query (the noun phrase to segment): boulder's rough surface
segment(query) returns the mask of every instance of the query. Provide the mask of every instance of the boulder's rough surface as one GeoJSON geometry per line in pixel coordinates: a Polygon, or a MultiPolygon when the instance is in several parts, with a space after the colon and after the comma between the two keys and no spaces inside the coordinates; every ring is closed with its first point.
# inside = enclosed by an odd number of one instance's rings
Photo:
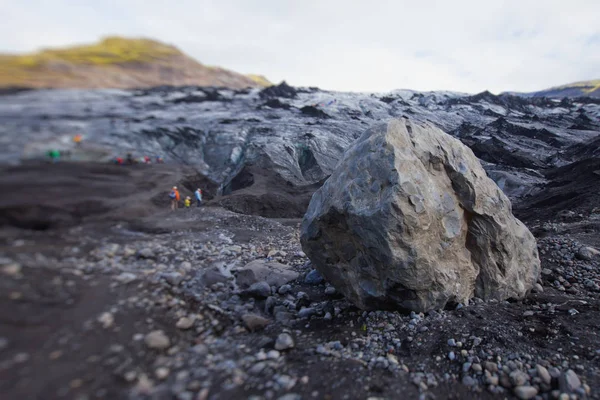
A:
{"type": "Polygon", "coordinates": [[[347,152],[335,171],[322,187],[314,194],[302,224],[301,240],[303,249],[326,279],[359,307],[365,309],[396,308],[420,311],[442,308],[449,302],[463,303],[474,296],[487,300],[524,297],[536,281],[541,270],[535,239],[526,227],[513,216],[509,200],[487,175],[472,151],[458,141],[432,125],[415,123],[403,118],[379,125],[365,132],[347,152]]]}

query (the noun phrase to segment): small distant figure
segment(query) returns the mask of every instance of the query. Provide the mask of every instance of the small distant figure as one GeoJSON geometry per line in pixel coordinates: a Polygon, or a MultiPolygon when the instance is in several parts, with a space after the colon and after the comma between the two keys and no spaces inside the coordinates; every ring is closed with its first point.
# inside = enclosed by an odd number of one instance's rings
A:
{"type": "Polygon", "coordinates": [[[151,164],[151,158],[148,156],[144,156],[144,162],[147,164],[151,164]]]}
{"type": "Polygon", "coordinates": [[[186,208],[189,208],[191,205],[191,200],[190,196],[187,196],[184,201],[184,204],[186,208]]]}
{"type": "Polygon", "coordinates": [[[136,162],[135,161],[133,157],[132,153],[127,153],[126,160],[126,161],[128,165],[132,165],[136,162]]]}
{"type": "Polygon", "coordinates": [[[58,163],[60,160],[60,151],[55,149],[53,149],[48,151],[48,155],[52,163],[58,163]]]}
{"type": "Polygon", "coordinates": [[[169,195],[169,196],[171,200],[171,210],[173,211],[178,208],[178,203],[180,199],[180,194],[176,186],[174,186],[171,191],[169,195]]]}
{"type": "Polygon", "coordinates": [[[202,201],[202,192],[200,188],[198,188],[195,192],[195,196],[197,204],[197,207],[201,207],[202,201]]]}
{"type": "Polygon", "coordinates": [[[160,156],[156,156],[156,163],[160,164],[164,163],[164,161],[162,157],[160,156]]]}
{"type": "Polygon", "coordinates": [[[124,161],[123,163],[123,158],[121,157],[116,157],[115,159],[115,163],[118,165],[123,165],[124,161]]]}
{"type": "Polygon", "coordinates": [[[82,134],[77,134],[73,137],[73,141],[78,148],[79,146],[80,148],[83,137],[82,134]]]}

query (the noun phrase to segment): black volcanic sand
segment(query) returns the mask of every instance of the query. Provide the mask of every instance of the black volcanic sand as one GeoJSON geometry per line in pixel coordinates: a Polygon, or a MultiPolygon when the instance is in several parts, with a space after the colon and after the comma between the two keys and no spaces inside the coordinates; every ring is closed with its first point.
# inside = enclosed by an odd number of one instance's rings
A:
{"type": "MultiPolygon", "coordinates": [[[[456,339],[482,364],[486,361],[515,364],[523,370],[538,363],[573,370],[591,389],[590,397],[599,399],[600,387],[600,292],[585,286],[578,273],[566,273],[580,266],[599,284],[598,260],[572,263],[558,258],[557,251],[582,245],[599,247],[597,211],[600,202],[594,166],[586,165],[549,173],[557,180],[544,191],[514,207],[540,240],[544,290],[520,302],[474,303],[415,318],[416,329],[411,330],[411,317],[396,313],[364,313],[348,304],[341,296],[325,294],[326,285],[308,285],[302,278],[308,270],[298,242],[298,217],[315,188],[291,189],[279,178],[256,169],[243,172],[228,196],[216,198],[216,186],[189,168],[166,166],[120,166],[93,164],[34,164],[2,169],[0,176],[0,246],[5,267],[11,259],[19,263],[18,271],[3,268],[0,283],[0,392],[5,399],[104,398],[194,399],[275,398],[294,392],[303,399],[430,398],[512,398],[510,387],[498,394],[488,390],[482,373],[462,372],[468,357],[461,355],[461,348],[448,346],[448,339],[456,339]],[[210,286],[199,277],[220,261],[235,264],[266,256],[270,249],[285,252],[273,256],[302,274],[290,285],[293,296],[306,292],[305,304],[336,315],[329,321],[319,312],[309,320],[295,317],[287,324],[278,322],[265,308],[265,300],[235,299],[229,282],[210,286]],[[169,211],[167,192],[176,183],[186,196],[201,184],[208,200],[208,207],[169,211]],[[170,350],[147,349],[140,337],[159,328],[170,338],[170,350]],[[275,338],[286,329],[295,338],[295,347],[264,359],[256,355],[273,349],[275,338]],[[247,331],[237,316],[241,312],[260,314],[272,321],[264,330],[247,331]],[[361,360],[359,354],[394,354],[402,369],[380,368],[381,360],[361,360]],[[175,324],[182,315],[198,315],[194,329],[180,330],[175,324]],[[163,274],[182,273],[183,284],[166,283],[163,274]],[[110,312],[115,321],[104,328],[98,318],[103,313],[110,312]],[[140,256],[139,250],[148,247],[154,251],[150,259],[140,256]],[[118,279],[125,272],[136,275],[129,284],[118,279]],[[276,219],[233,213],[222,206],[235,211],[265,215],[276,219]],[[466,374],[475,378],[476,385],[464,384],[466,374]],[[168,368],[167,376],[156,377],[159,368],[168,368]],[[401,344],[385,351],[393,338],[401,344]],[[595,191],[584,192],[585,185],[595,185],[595,191]],[[456,352],[456,360],[449,360],[449,351],[456,352]],[[241,253],[230,246],[241,246],[241,253]]],[[[559,379],[553,379],[545,395],[565,388],[559,379]]]]}

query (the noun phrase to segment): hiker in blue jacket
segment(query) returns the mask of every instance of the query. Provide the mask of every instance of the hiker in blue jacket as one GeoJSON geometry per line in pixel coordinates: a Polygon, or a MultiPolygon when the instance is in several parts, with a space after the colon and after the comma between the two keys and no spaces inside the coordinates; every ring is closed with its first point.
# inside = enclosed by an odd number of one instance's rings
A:
{"type": "Polygon", "coordinates": [[[202,202],[202,192],[200,188],[198,188],[195,192],[195,196],[197,203],[197,207],[200,207],[202,202]]]}

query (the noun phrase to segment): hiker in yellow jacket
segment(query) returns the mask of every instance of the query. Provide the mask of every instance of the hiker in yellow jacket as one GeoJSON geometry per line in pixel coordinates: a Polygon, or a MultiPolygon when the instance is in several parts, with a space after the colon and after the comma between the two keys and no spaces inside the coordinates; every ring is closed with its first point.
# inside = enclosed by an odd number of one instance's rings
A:
{"type": "Polygon", "coordinates": [[[184,201],[184,204],[186,208],[189,208],[191,204],[191,200],[190,196],[187,196],[184,201]]]}

